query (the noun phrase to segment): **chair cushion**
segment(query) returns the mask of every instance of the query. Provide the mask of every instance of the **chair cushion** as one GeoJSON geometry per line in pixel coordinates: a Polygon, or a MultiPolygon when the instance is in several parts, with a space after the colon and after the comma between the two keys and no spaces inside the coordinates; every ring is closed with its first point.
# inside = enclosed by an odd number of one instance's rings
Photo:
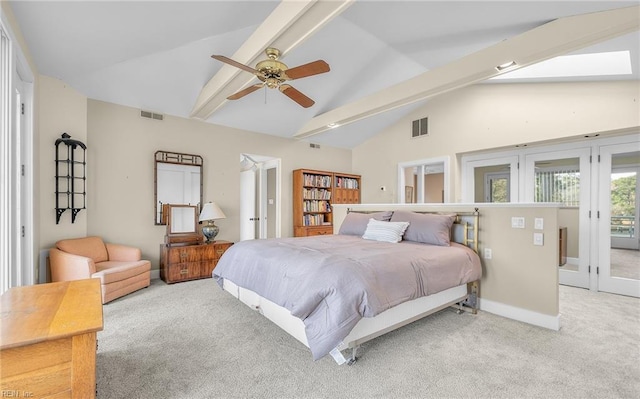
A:
{"type": "Polygon", "coordinates": [[[96,268],[97,272],[92,275],[92,277],[99,277],[103,284],[109,284],[114,282],[128,279],[137,275],[145,273],[150,271],[151,266],[149,260],[141,260],[139,261],[109,261],[97,263],[96,268]]]}
{"type": "Polygon", "coordinates": [[[93,259],[95,263],[103,262],[108,260],[108,255],[106,247],[102,239],[98,237],[93,236],[91,237],[61,240],[56,243],[56,247],[60,250],[69,253],[86,257],[93,259]]]}

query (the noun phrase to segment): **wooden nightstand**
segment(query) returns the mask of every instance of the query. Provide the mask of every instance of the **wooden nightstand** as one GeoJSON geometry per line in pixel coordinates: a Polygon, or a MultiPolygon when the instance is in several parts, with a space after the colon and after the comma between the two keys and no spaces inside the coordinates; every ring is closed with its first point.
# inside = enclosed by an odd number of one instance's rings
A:
{"type": "Polygon", "coordinates": [[[212,277],[212,272],[221,256],[234,243],[226,241],[219,240],[208,244],[205,243],[193,245],[172,246],[164,245],[160,245],[160,278],[167,283],[172,283],[212,277]]]}

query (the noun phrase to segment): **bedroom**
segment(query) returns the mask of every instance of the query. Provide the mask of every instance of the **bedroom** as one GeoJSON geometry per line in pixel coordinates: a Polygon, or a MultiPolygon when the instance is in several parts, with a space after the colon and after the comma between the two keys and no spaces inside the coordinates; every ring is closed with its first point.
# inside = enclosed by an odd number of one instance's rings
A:
{"type": "MultiPolygon", "coordinates": [[[[309,148],[307,142],[262,135],[241,129],[226,128],[168,115],[162,123],[139,118],[139,108],[99,101],[79,92],[63,81],[44,75],[37,75],[36,123],[38,133],[34,158],[40,160],[35,174],[38,188],[33,202],[35,226],[33,264],[37,264],[38,250],[46,248],[59,238],[98,234],[108,239],[137,243],[157,271],[158,255],[157,245],[163,240],[164,228],[151,224],[153,180],[151,162],[153,151],[164,149],[205,155],[206,172],[205,199],[220,203],[228,217],[220,222],[222,239],[236,241],[239,235],[238,218],[239,186],[236,167],[239,153],[261,154],[281,158],[283,162],[283,236],[290,235],[291,221],[288,172],[299,167],[348,171],[364,175],[363,200],[374,203],[393,202],[391,187],[396,187],[397,163],[447,155],[451,157],[452,177],[451,202],[462,199],[459,155],[466,152],[581,136],[585,133],[618,131],[639,126],[638,117],[632,101],[637,97],[637,80],[600,83],[561,83],[533,88],[531,84],[479,85],[452,92],[431,102],[384,130],[382,134],[351,150],[324,145],[319,150],[309,148]],[[49,162],[53,159],[52,142],[65,130],[75,137],[85,141],[95,152],[91,164],[94,181],[89,180],[90,205],[72,225],[68,219],[60,225],[55,224],[52,208],[53,183],[50,178],[49,162]],[[551,116],[529,124],[530,129],[498,122],[507,105],[526,101],[536,111],[532,117],[544,112],[551,116]],[[431,142],[424,138],[419,146],[409,139],[395,140],[395,135],[410,121],[424,116],[425,110],[431,119],[431,142]],[[578,115],[572,121],[562,117],[565,104],[575,105],[578,115]],[[434,144],[433,139],[441,139],[447,135],[458,146],[442,151],[441,142],[434,144]],[[483,126],[494,134],[485,135],[467,134],[472,126],[483,126]],[[460,111],[477,108],[477,119],[459,118],[460,111]],[[460,123],[455,130],[463,136],[457,141],[445,124],[460,123]],[[190,132],[193,142],[185,141],[177,132],[190,132]],[[522,133],[515,138],[508,133],[512,129],[522,133]],[[385,148],[385,158],[380,162],[381,148],[385,148]],[[115,164],[111,161],[116,153],[120,161],[115,164]],[[536,96],[530,96],[526,89],[535,90],[536,96]],[[549,104],[549,95],[559,103],[549,104]],[[379,186],[387,186],[390,190],[381,192],[379,186]],[[598,94],[592,97],[584,96],[585,92],[598,94]]],[[[16,32],[21,28],[11,25],[16,32]]]]}

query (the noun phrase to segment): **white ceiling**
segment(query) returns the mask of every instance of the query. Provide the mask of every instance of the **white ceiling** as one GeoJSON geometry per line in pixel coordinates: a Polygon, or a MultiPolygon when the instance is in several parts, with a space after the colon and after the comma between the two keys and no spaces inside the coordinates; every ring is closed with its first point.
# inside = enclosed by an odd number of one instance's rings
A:
{"type": "MultiPolygon", "coordinates": [[[[101,1],[9,1],[24,36],[39,73],[60,79],[90,98],[182,117],[188,118],[204,85],[222,68],[223,64],[211,58],[212,54],[232,56],[279,4],[273,1],[101,1]]],[[[501,42],[558,18],[639,5],[638,1],[368,1],[357,1],[281,59],[289,68],[322,58],[332,67],[329,73],[292,81],[292,85],[317,102],[312,108],[304,109],[276,90],[261,89],[239,100],[226,102],[206,120],[212,123],[283,137],[292,137],[312,118],[501,42]]],[[[312,142],[347,148],[352,148],[380,131],[428,100],[421,100],[309,138],[312,142]]],[[[542,81],[640,79],[640,33],[636,31],[580,50],[574,53],[631,50],[633,75],[606,77],[536,79],[542,81]]]]}

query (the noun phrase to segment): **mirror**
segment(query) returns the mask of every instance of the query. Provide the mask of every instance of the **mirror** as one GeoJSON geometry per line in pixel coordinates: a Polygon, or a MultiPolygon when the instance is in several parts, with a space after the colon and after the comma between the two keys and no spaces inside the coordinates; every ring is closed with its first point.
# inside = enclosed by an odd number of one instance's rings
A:
{"type": "Polygon", "coordinates": [[[174,206],[173,205],[168,208],[170,209],[171,221],[169,232],[170,234],[174,234],[197,233],[196,228],[197,221],[196,212],[196,206],[184,206],[180,205],[174,206]]]}
{"type": "Polygon", "coordinates": [[[165,244],[170,246],[173,245],[192,245],[200,243],[203,237],[200,233],[198,227],[198,215],[199,217],[198,207],[194,205],[183,205],[163,204],[163,214],[166,215],[167,222],[167,233],[165,236],[165,244]]]}
{"type": "Polygon", "coordinates": [[[197,233],[197,210],[195,206],[183,205],[168,205],[168,210],[170,223],[169,224],[169,234],[182,234],[197,233]]]}
{"type": "Polygon", "coordinates": [[[198,155],[161,151],[155,152],[154,183],[154,224],[164,226],[167,222],[167,210],[165,205],[191,205],[196,207],[195,211],[197,216],[203,200],[203,175],[202,171],[203,159],[198,155]]]}

